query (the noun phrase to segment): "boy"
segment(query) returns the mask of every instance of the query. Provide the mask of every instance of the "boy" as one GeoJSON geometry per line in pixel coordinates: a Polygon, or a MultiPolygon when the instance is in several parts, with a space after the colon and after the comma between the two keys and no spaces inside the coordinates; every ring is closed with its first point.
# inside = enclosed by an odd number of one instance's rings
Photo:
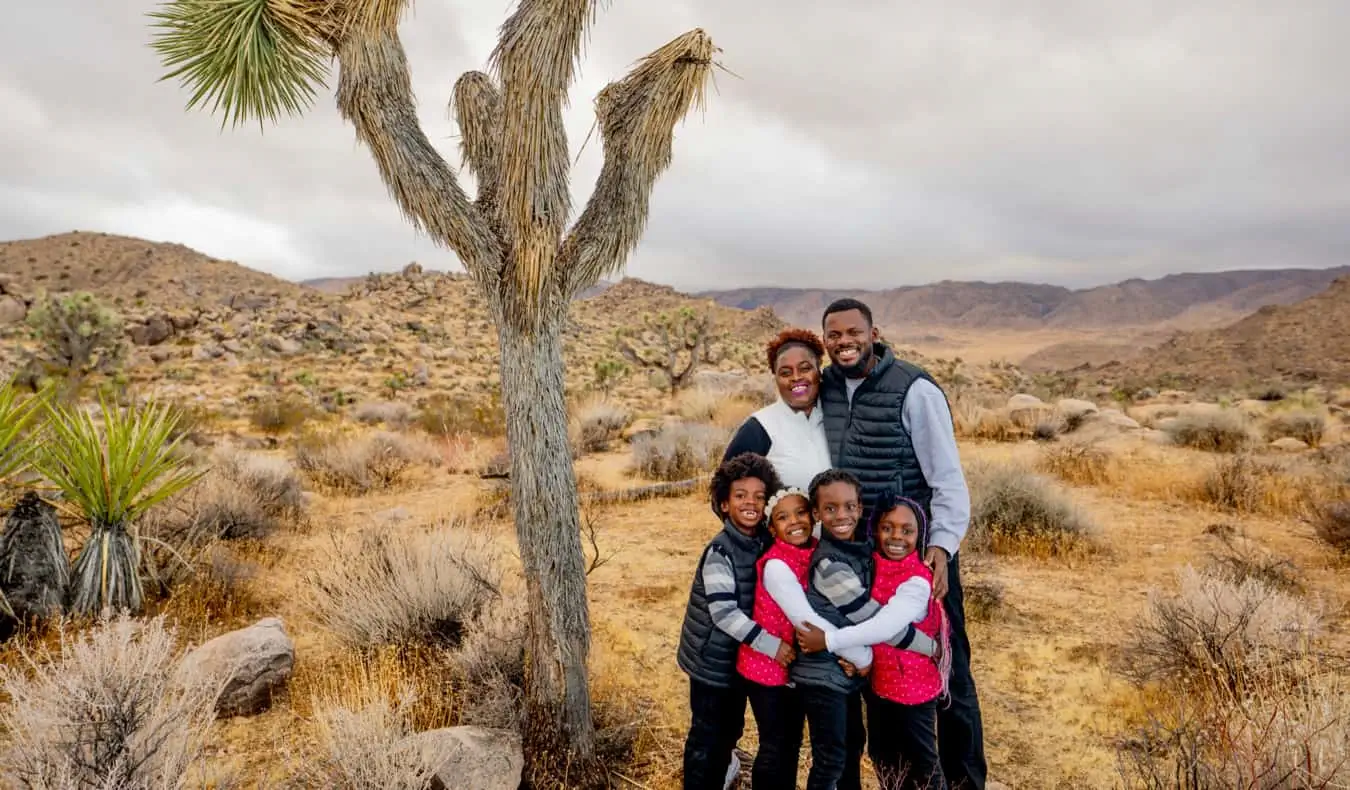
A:
{"type": "Polygon", "coordinates": [[[710,503],[715,514],[723,520],[723,528],[705,548],[693,580],[677,654],[678,665],[689,676],[691,721],[683,755],[684,790],[721,790],[729,785],[728,776],[734,748],[744,729],[747,688],[736,667],[738,649],[742,643],[788,667],[796,655],[792,644],[772,635],[751,619],[757,579],[756,562],[770,544],[764,525],[766,496],[782,487],[776,471],[764,457],[745,452],[724,462],[714,475],[710,487],[710,503]]]}

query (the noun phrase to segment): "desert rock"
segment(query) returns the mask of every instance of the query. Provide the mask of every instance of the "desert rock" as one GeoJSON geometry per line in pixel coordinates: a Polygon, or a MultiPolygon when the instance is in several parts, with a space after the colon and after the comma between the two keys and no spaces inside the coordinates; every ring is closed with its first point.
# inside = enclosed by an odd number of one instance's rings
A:
{"type": "Polygon", "coordinates": [[[434,770],[433,788],[460,788],[478,790],[515,790],[520,785],[524,762],[519,734],[510,731],[490,729],[474,726],[459,726],[421,732],[411,736],[426,762],[434,770]]]}
{"type": "Polygon", "coordinates": [[[192,651],[184,658],[183,669],[188,676],[205,676],[224,683],[216,704],[217,713],[222,716],[252,715],[270,707],[272,693],[289,679],[294,663],[294,644],[278,617],[264,619],[248,627],[224,634],[208,641],[192,651]]]}

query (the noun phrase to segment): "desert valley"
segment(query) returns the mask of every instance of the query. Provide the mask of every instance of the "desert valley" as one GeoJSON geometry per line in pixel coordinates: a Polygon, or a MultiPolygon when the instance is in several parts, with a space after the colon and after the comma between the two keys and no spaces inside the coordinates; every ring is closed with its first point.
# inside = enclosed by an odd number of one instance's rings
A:
{"type": "MultiPolygon", "coordinates": [[[[520,563],[510,512],[496,331],[469,277],[407,267],[359,278],[296,284],[179,246],[98,233],[73,233],[0,243],[0,372],[9,380],[0,415],[11,422],[38,391],[67,403],[162,404],[172,409],[176,461],[200,474],[136,521],[147,618],[163,618],[160,639],[134,648],[110,625],[46,616],[20,626],[11,617],[3,649],[5,744],[29,770],[42,764],[43,730],[78,687],[151,670],[138,705],[166,733],[160,753],[142,744],[147,761],[178,765],[209,787],[427,787],[417,755],[458,737],[469,762],[436,767],[438,787],[513,787],[521,768],[513,744],[524,672],[520,563]],[[181,666],[223,664],[244,644],[265,656],[233,668],[220,696],[172,696],[167,680],[181,666]]],[[[950,283],[865,294],[889,343],[942,382],[952,407],[975,514],[962,552],[976,677],[983,706],[991,779],[1008,788],[1345,787],[1350,780],[1350,564],[1350,268],[1183,275],[1077,291],[1018,283],[950,283]]],[[[762,353],[765,341],[788,324],[819,330],[819,311],[837,292],[760,290],[690,294],[627,278],[595,288],[572,303],[564,337],[571,448],[581,494],[592,639],[591,672],[600,750],[615,787],[679,788],[680,750],[688,722],[686,681],[673,658],[695,564],[715,525],[705,487],[734,427],[776,396],[762,353]]],[[[33,464],[4,479],[4,563],[27,558],[14,533],[45,512],[59,517],[63,554],[73,559],[92,534],[85,513],[33,464]],[[35,487],[56,510],[20,498],[35,487]]],[[[40,410],[0,448],[0,462],[47,430],[40,410]]],[[[16,612],[42,608],[11,578],[3,588],[16,612]]],[[[755,753],[753,725],[740,748],[755,753]]]]}

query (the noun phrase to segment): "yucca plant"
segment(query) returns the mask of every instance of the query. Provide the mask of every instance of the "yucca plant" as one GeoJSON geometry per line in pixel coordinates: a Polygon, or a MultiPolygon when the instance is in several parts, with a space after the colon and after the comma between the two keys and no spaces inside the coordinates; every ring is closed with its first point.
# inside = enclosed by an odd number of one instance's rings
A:
{"type": "Polygon", "coordinates": [[[48,433],[32,463],[63,495],[66,507],[88,522],[93,531],[74,562],[72,613],[96,616],[106,608],[139,613],[144,602],[139,573],[140,545],[134,524],[147,510],[194,483],[205,472],[188,467],[184,458],[175,452],[182,437],[174,438],[180,415],[168,405],[152,403],[117,410],[100,396],[101,421],[96,422],[90,412],[74,404],[44,402],[48,418],[48,433]]]}
{"type": "Polygon", "coordinates": [[[33,443],[26,441],[26,434],[38,410],[39,398],[35,397],[21,398],[13,376],[0,387],[0,492],[9,486],[14,479],[27,469],[33,443]]]}

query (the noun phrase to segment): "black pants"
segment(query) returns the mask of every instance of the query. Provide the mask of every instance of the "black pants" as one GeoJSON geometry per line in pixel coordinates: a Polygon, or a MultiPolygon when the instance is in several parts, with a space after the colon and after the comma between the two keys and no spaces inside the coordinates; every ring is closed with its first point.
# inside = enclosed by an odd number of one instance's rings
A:
{"type": "Polygon", "coordinates": [[[882,790],[947,790],[939,758],[937,734],[938,700],[918,705],[902,705],[869,693],[867,697],[867,728],[871,735],[868,750],[882,790]]]}
{"type": "Polygon", "coordinates": [[[963,593],[960,579],[959,553],[948,561],[948,591],[944,599],[944,608],[950,624],[950,641],[952,657],[949,704],[938,706],[937,726],[940,762],[947,782],[953,790],[984,790],[987,771],[980,707],[975,683],[971,671],[971,650],[966,628],[963,593]]]}
{"type": "Polygon", "coordinates": [[[691,724],[685,743],[683,759],[683,790],[723,790],[732,753],[743,732],[747,694],[746,682],[737,677],[728,688],[712,687],[690,679],[691,724]]]}
{"type": "Polygon", "coordinates": [[[800,687],[805,715],[810,734],[812,757],[812,765],[808,775],[807,790],[861,790],[861,758],[867,735],[864,727],[861,694],[857,692],[847,694],[820,687],[800,687]]]}
{"type": "Polygon", "coordinates": [[[751,785],[755,790],[796,790],[796,779],[805,720],[805,713],[801,693],[797,688],[785,686],[770,687],[747,681],[749,702],[758,727],[759,745],[752,768],[751,785]]]}

